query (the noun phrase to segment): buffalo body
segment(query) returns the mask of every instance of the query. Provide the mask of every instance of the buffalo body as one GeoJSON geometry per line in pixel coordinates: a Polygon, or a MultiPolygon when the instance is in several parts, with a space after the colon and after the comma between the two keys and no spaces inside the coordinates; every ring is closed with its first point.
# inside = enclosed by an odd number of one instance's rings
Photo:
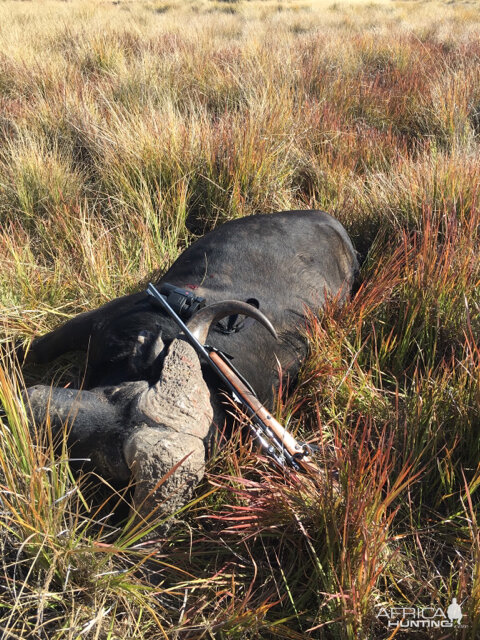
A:
{"type": "MultiPolygon", "coordinates": [[[[211,431],[218,380],[199,360],[192,348],[179,338],[179,330],[173,320],[152,304],[144,291],[114,300],[100,308],[77,316],[52,332],[34,341],[29,354],[31,361],[44,362],[70,350],[88,350],[88,379],[82,391],[38,386],[28,389],[28,401],[34,420],[43,421],[49,413],[53,427],[60,429],[65,422],[71,422],[70,441],[74,456],[87,457],[101,474],[125,483],[132,474],[136,483],[136,503],[150,508],[160,500],[170,512],[182,506],[203,474],[204,444],[211,431]],[[157,489],[157,481],[165,473],[169,482],[157,489]],[[175,463],[181,466],[174,474],[167,473],[175,463]]],[[[237,306],[244,314],[233,313],[210,327],[207,344],[228,354],[235,367],[249,382],[265,404],[271,406],[280,371],[291,379],[295,376],[306,353],[304,321],[306,311],[318,312],[329,295],[343,301],[349,293],[357,270],[356,254],[345,230],[334,218],[321,211],[290,211],[265,215],[257,215],[228,222],[193,243],[158,281],[157,286],[167,283],[192,291],[212,306],[228,299],[249,303],[237,306]],[[272,323],[278,335],[277,339],[249,315],[258,310],[272,323]]]]}

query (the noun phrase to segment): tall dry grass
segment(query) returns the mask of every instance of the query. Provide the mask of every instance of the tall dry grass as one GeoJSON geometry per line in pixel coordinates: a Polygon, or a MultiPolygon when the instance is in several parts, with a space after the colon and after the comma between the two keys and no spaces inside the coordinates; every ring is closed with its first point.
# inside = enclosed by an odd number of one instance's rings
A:
{"type": "MultiPolygon", "coordinates": [[[[0,538],[3,556],[0,578],[0,625],[4,638],[406,638],[376,616],[381,607],[424,606],[446,607],[456,596],[465,615],[455,637],[476,638],[480,625],[480,538],[478,529],[480,356],[479,237],[480,20],[477,3],[329,2],[310,0],[158,0],[154,2],[4,2],[0,6],[0,295],[2,319],[0,478],[0,538]],[[322,208],[336,215],[349,231],[363,260],[361,289],[343,310],[330,306],[320,319],[312,317],[306,329],[311,349],[295,389],[279,393],[277,413],[295,432],[319,444],[319,458],[333,480],[320,487],[309,479],[275,473],[237,436],[213,454],[207,480],[164,540],[147,543],[123,506],[128,497],[106,487],[92,496],[99,479],[72,477],[66,450],[56,456],[48,425],[29,429],[21,399],[23,380],[7,344],[48,330],[75,314],[134,289],[153,272],[163,271],[198,234],[230,218],[289,208],[322,208]]],[[[66,357],[46,369],[24,371],[28,381],[76,382],[82,367],[66,357]]]]}

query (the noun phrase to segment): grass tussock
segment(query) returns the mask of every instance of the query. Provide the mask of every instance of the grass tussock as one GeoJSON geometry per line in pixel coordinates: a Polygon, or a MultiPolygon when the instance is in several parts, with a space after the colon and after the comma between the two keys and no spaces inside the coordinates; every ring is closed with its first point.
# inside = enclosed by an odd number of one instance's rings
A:
{"type": "MultiPolygon", "coordinates": [[[[477,3],[325,2],[321,0],[89,2],[19,3],[8,0],[0,3],[0,301],[2,317],[0,480],[0,627],[5,638],[174,638],[404,638],[411,632],[392,628],[378,614],[382,607],[447,607],[456,596],[464,616],[456,638],[476,638],[480,627],[480,537],[478,528],[480,359],[479,238],[480,25],[477,3]],[[312,315],[306,328],[311,350],[294,390],[278,393],[277,413],[300,436],[318,445],[325,483],[273,471],[237,436],[213,455],[208,476],[196,497],[163,537],[154,520],[143,529],[128,518],[127,497],[102,484],[101,498],[93,495],[98,478],[73,476],[64,443],[53,443],[49,425],[28,426],[21,393],[25,383],[11,355],[11,342],[45,332],[71,316],[134,289],[152,273],[165,270],[196,236],[230,218],[290,208],[322,208],[336,215],[347,228],[363,260],[361,286],[342,310],[331,303],[320,319],[312,315]]],[[[34,381],[75,381],[80,375],[68,358],[41,371],[27,373],[34,381]]],[[[425,628],[416,636],[431,637],[425,628]]]]}

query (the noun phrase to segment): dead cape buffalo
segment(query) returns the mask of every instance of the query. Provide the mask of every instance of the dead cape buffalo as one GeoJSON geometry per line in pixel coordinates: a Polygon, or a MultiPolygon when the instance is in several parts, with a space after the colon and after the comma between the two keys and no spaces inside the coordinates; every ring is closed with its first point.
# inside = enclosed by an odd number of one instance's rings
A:
{"type": "MultiPolygon", "coordinates": [[[[28,355],[31,361],[46,362],[71,349],[88,351],[88,379],[82,390],[37,386],[27,389],[27,400],[34,419],[40,423],[49,414],[54,429],[59,429],[67,420],[70,425],[69,440],[72,458],[89,458],[100,474],[119,483],[135,482],[134,503],[143,514],[159,503],[165,512],[173,512],[186,502],[204,471],[206,441],[211,434],[219,382],[202,366],[196,353],[181,337],[174,321],[153,305],[144,291],[116,299],[98,309],[79,315],[52,332],[34,341],[28,355]],[[178,469],[158,488],[158,481],[179,462],[178,469]]],[[[271,405],[280,367],[284,376],[294,377],[307,351],[303,332],[305,309],[320,310],[327,296],[337,296],[340,302],[349,294],[357,268],[356,254],[345,230],[338,221],[322,211],[290,211],[272,214],[251,216],[226,223],[192,244],[156,284],[169,283],[204,298],[207,305],[193,316],[199,333],[208,344],[229,355],[235,367],[250,383],[266,406],[271,405]],[[269,320],[278,333],[278,339],[273,336],[269,320]]]]}

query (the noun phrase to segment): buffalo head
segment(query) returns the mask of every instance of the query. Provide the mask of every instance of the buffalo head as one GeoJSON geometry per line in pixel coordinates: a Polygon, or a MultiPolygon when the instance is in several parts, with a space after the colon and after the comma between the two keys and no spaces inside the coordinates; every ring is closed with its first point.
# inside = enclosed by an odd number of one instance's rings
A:
{"type": "MultiPolygon", "coordinates": [[[[179,335],[166,348],[162,336],[157,336],[139,358],[138,367],[155,367],[160,371],[156,380],[133,380],[81,390],[54,388],[40,385],[29,388],[26,393],[26,399],[33,418],[38,424],[50,418],[53,431],[59,432],[66,422],[69,426],[68,440],[71,456],[94,468],[101,475],[116,483],[127,484],[131,478],[134,484],[134,504],[140,515],[146,515],[159,508],[170,513],[175,512],[187,502],[204,473],[205,461],[205,446],[214,425],[215,401],[205,381],[200,361],[192,346],[179,335]]],[[[235,314],[242,314],[259,322],[276,338],[275,330],[267,318],[253,306],[240,301],[230,300],[210,305],[198,311],[188,323],[188,327],[200,342],[204,343],[212,323],[235,314]]],[[[138,338],[140,349],[145,344],[143,332],[139,331],[138,338]]]]}

